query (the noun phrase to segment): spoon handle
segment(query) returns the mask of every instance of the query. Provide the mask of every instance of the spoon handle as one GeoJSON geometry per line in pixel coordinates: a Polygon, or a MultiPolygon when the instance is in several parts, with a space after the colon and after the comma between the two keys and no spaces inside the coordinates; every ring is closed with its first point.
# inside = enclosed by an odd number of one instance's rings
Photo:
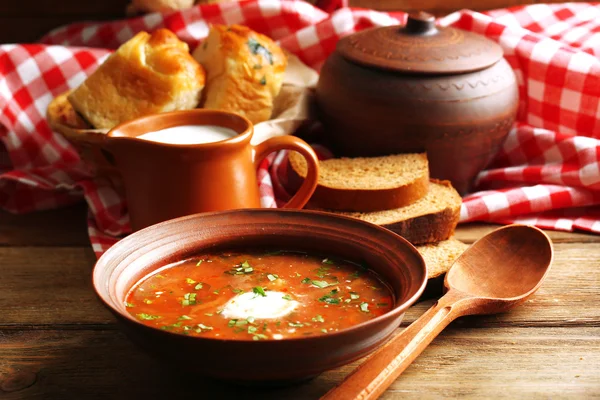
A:
{"type": "Polygon", "coordinates": [[[453,304],[465,297],[462,293],[450,291],[440,299],[430,309],[403,331],[378,349],[363,363],[349,375],[338,385],[324,395],[320,400],[370,400],[378,398],[449,323],[460,315],[453,307],[453,304]]]}

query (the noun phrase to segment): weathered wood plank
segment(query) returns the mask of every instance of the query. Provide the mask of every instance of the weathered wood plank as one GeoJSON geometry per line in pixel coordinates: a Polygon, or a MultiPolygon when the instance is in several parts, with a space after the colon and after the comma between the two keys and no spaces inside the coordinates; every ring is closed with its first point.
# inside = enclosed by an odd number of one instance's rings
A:
{"type": "Polygon", "coordinates": [[[27,325],[105,323],[111,322],[112,318],[96,298],[91,284],[91,271],[96,259],[90,247],[40,247],[28,248],[0,247],[0,269],[2,277],[0,281],[0,326],[6,324],[23,324],[27,325]]]}
{"type": "MultiPolygon", "coordinates": [[[[91,285],[91,272],[95,259],[90,247],[36,247],[30,248],[0,247],[0,268],[2,275],[0,282],[0,327],[18,328],[23,324],[34,327],[39,327],[75,324],[90,324],[99,325],[112,323],[113,319],[96,298],[91,285]]],[[[547,280],[537,294],[523,306],[504,315],[466,318],[456,322],[471,327],[502,326],[600,326],[600,297],[597,292],[600,285],[600,269],[597,264],[600,259],[600,246],[595,243],[584,243],[580,244],[558,243],[555,247],[555,260],[547,280]]],[[[428,301],[415,307],[407,313],[405,323],[409,323],[419,316],[432,302],[428,301]]]]}
{"type": "MultiPolygon", "coordinates": [[[[263,389],[238,387],[190,376],[162,367],[155,361],[142,353],[119,332],[113,331],[0,331],[0,397],[7,400],[30,398],[59,399],[105,398],[118,399],[145,398],[183,398],[187,396],[202,399],[220,398],[271,399],[316,399],[337,383],[356,366],[358,362],[323,374],[310,382],[294,387],[263,389]]],[[[600,396],[600,328],[534,328],[464,329],[450,326],[386,392],[382,399],[460,398],[592,398],[600,396]]],[[[257,360],[239,360],[248,363],[249,369],[257,360]]]]}
{"type": "Polygon", "coordinates": [[[17,215],[0,210],[0,246],[80,246],[89,247],[90,243],[87,234],[86,216],[87,212],[87,205],[83,203],[78,205],[54,210],[43,211],[17,215]]]}
{"type": "MultiPolygon", "coordinates": [[[[467,224],[462,224],[458,226],[455,235],[456,238],[466,243],[472,243],[490,232],[503,226],[503,225],[485,223],[469,223],[467,224]]],[[[600,243],[600,235],[581,232],[569,232],[545,230],[544,232],[549,236],[553,243],[600,243]]]]}

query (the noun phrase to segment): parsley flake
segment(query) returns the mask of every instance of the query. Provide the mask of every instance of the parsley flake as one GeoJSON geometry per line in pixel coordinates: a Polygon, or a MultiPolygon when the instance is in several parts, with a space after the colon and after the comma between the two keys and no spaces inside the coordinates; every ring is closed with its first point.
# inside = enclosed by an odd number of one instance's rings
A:
{"type": "Polygon", "coordinates": [[[331,285],[328,282],[324,281],[317,281],[313,280],[311,284],[320,288],[325,288],[331,285]]]}
{"type": "Polygon", "coordinates": [[[262,85],[266,85],[267,81],[266,80],[266,76],[263,76],[259,82],[262,85]]]}
{"type": "Polygon", "coordinates": [[[321,315],[317,315],[317,316],[312,318],[313,321],[316,322],[323,322],[321,323],[325,322],[324,318],[321,315]]]}
{"type": "Polygon", "coordinates": [[[143,313],[139,313],[141,314],[137,314],[137,316],[139,319],[146,320],[155,320],[161,318],[160,316],[143,313]]]}
{"type": "Polygon", "coordinates": [[[192,318],[186,315],[180,315],[182,316],[178,317],[178,320],[191,320],[192,318]]]}
{"type": "Polygon", "coordinates": [[[355,300],[359,298],[361,296],[358,293],[354,292],[350,292],[350,298],[353,300],[355,300]]]}
{"type": "Polygon", "coordinates": [[[129,308],[135,307],[134,306],[134,304],[127,302],[125,302],[125,306],[129,308]]]}
{"type": "Polygon", "coordinates": [[[330,265],[334,264],[334,261],[327,258],[326,258],[321,261],[323,262],[321,263],[330,265]]]}
{"type": "Polygon", "coordinates": [[[192,284],[196,283],[196,281],[188,277],[187,279],[186,277],[186,283],[191,284],[192,284]]]}
{"type": "Polygon", "coordinates": [[[253,293],[254,293],[263,297],[266,297],[265,289],[259,286],[260,287],[253,287],[253,293]]]}
{"type": "Polygon", "coordinates": [[[289,301],[293,299],[292,298],[291,295],[287,294],[282,297],[282,298],[289,301]]]}
{"type": "Polygon", "coordinates": [[[197,284],[194,288],[196,290],[202,289],[203,287],[203,283],[201,282],[197,284]]]}
{"type": "Polygon", "coordinates": [[[305,278],[300,282],[304,284],[309,284],[313,281],[311,279],[307,277],[308,278],[305,278]]]}
{"type": "Polygon", "coordinates": [[[361,303],[359,307],[362,312],[369,312],[368,307],[369,306],[368,303],[364,302],[362,303],[361,303]]]}
{"type": "Polygon", "coordinates": [[[196,303],[196,298],[197,294],[195,293],[186,293],[185,295],[184,293],[184,298],[182,301],[182,305],[184,306],[195,305],[196,303]]]}
{"type": "Polygon", "coordinates": [[[252,54],[256,55],[260,54],[261,55],[272,65],[273,65],[273,57],[272,53],[255,39],[251,37],[250,39],[249,37],[247,44],[252,54]]]}
{"type": "Polygon", "coordinates": [[[274,274],[267,274],[267,277],[269,281],[274,281],[278,279],[278,276],[274,274]]]}
{"type": "Polygon", "coordinates": [[[302,327],[305,325],[301,323],[288,322],[288,325],[291,327],[302,327]]]}

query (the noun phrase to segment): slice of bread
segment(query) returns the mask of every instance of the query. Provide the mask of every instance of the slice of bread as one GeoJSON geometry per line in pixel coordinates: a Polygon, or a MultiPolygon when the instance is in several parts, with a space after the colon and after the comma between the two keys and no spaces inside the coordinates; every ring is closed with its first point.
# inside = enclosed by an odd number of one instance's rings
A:
{"type": "Polygon", "coordinates": [[[428,279],[435,278],[444,274],[448,271],[454,262],[454,261],[470,246],[454,238],[436,243],[418,246],[416,247],[419,252],[425,261],[427,267],[428,279]]]}
{"type": "Polygon", "coordinates": [[[337,214],[356,218],[385,227],[401,235],[414,245],[433,243],[446,240],[452,236],[458,222],[462,200],[459,194],[452,186],[449,181],[441,181],[432,179],[426,196],[410,205],[404,207],[388,210],[373,212],[345,212],[326,210],[337,214]]]}
{"type": "MultiPolygon", "coordinates": [[[[339,158],[320,161],[320,168],[318,185],[309,203],[313,206],[332,210],[368,212],[393,209],[406,206],[422,198],[427,194],[429,183],[429,172],[426,154],[404,154],[365,158],[339,158]]],[[[291,181],[297,183],[305,178],[307,173],[307,167],[305,159],[298,153],[291,151],[289,155],[290,173],[291,181]]]]}

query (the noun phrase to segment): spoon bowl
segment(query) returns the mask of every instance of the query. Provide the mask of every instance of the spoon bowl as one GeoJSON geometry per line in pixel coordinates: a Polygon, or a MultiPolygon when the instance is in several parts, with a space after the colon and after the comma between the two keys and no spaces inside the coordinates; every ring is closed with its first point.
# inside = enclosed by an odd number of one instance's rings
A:
{"type": "Polygon", "coordinates": [[[455,290],[471,297],[481,299],[476,302],[484,308],[472,307],[470,311],[474,314],[490,314],[502,312],[523,302],[539,288],[549,270],[553,255],[552,247],[548,236],[542,231],[534,227],[522,225],[510,225],[496,230],[477,241],[457,259],[447,274],[445,280],[445,286],[448,291],[455,290]]]}
{"type": "Polygon", "coordinates": [[[386,389],[412,362],[450,322],[461,316],[479,314],[492,314],[506,311],[526,301],[540,286],[547,275],[553,258],[553,252],[550,240],[545,233],[535,227],[520,225],[510,225],[496,230],[477,241],[457,259],[447,274],[445,280],[446,294],[416,321],[377,350],[339,385],[328,392],[321,398],[342,400],[357,399],[366,400],[378,398],[386,389]]]}

